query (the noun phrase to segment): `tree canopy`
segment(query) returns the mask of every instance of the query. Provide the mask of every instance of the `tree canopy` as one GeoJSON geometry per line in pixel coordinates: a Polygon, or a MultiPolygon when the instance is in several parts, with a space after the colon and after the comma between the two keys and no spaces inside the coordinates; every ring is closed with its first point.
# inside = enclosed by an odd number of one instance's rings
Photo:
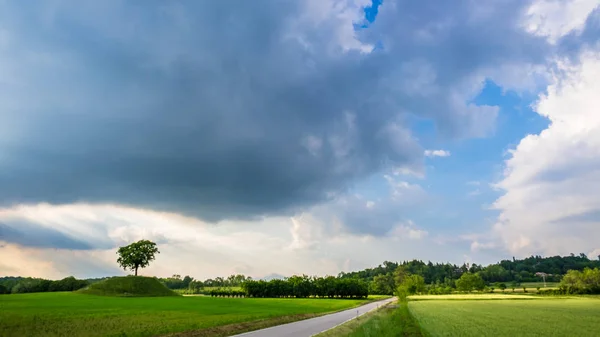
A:
{"type": "Polygon", "coordinates": [[[474,290],[482,291],[485,287],[485,282],[478,273],[473,273],[467,272],[462,275],[456,282],[456,287],[462,291],[466,291],[470,292],[474,290]]]}
{"type": "Polygon", "coordinates": [[[121,267],[125,270],[129,269],[135,272],[136,277],[138,273],[138,268],[144,268],[148,266],[150,262],[154,260],[156,255],[160,253],[154,242],[147,240],[141,240],[128,245],[129,246],[120,247],[117,253],[119,257],[117,261],[121,267]]]}

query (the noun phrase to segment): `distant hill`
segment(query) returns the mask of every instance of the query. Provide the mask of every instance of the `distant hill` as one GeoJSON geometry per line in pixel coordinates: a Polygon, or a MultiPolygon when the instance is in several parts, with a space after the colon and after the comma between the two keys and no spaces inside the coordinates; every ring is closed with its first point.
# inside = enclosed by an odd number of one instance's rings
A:
{"type": "Polygon", "coordinates": [[[179,296],[178,294],[168,288],[156,278],[137,276],[126,276],[124,277],[115,277],[111,278],[91,284],[87,287],[78,291],[80,293],[84,294],[105,296],[126,297],[151,297],[174,296],[179,296]]]}
{"type": "Polygon", "coordinates": [[[284,279],[287,277],[280,274],[273,273],[268,275],[267,275],[259,279],[263,280],[268,281],[275,279],[284,279]]]}

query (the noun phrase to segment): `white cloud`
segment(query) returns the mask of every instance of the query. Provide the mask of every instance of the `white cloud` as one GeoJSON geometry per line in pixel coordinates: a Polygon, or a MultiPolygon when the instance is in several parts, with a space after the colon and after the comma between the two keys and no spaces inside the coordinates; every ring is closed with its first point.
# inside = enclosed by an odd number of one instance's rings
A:
{"type": "Polygon", "coordinates": [[[600,231],[600,115],[598,111],[598,94],[600,90],[600,54],[589,52],[580,56],[581,64],[575,65],[565,62],[557,63],[560,73],[555,78],[555,82],[547,88],[547,94],[541,96],[535,108],[539,114],[548,118],[552,124],[538,135],[529,135],[522,139],[506,163],[504,178],[495,186],[505,192],[492,206],[501,212],[493,229],[496,236],[511,253],[524,255],[533,253],[560,254],[587,252],[596,249],[600,231]]]}
{"type": "MultiPolygon", "coordinates": [[[[288,275],[304,273],[312,275],[336,275],[340,271],[356,270],[374,266],[385,260],[400,260],[416,258],[434,260],[438,254],[427,242],[428,232],[409,221],[398,223],[387,235],[379,236],[364,234],[354,234],[344,231],[337,233],[335,227],[324,225],[321,218],[308,214],[292,218],[267,218],[253,222],[225,221],[217,225],[209,225],[197,220],[172,214],[108,205],[95,205],[79,204],[61,206],[35,205],[4,209],[0,213],[0,223],[10,224],[17,219],[26,220],[36,219],[36,225],[52,228],[59,223],[63,225],[55,229],[63,233],[86,233],[91,224],[97,224],[83,238],[94,238],[105,243],[104,247],[78,250],[28,246],[0,241],[0,274],[44,277],[57,279],[71,275],[78,277],[95,277],[126,274],[116,264],[116,247],[137,239],[146,238],[153,233],[161,233],[159,248],[161,252],[150,266],[141,271],[141,275],[168,276],[174,274],[190,275],[197,278],[207,278],[241,272],[254,277],[261,277],[273,273],[288,275]],[[403,242],[404,250],[396,250],[399,239],[403,242]]],[[[445,246],[444,250],[445,258],[459,263],[461,254],[459,248],[445,246]]]]}
{"type": "Polygon", "coordinates": [[[600,5],[600,1],[596,0],[570,0],[566,1],[558,0],[537,0],[531,5],[527,11],[526,18],[523,23],[525,29],[529,32],[533,34],[546,37],[551,43],[555,43],[560,38],[572,32],[580,32],[584,27],[585,22],[589,14],[600,5]]]}
{"type": "Polygon", "coordinates": [[[425,156],[430,157],[448,157],[452,154],[448,151],[444,150],[425,150],[424,153],[425,156]]]}
{"type": "Polygon", "coordinates": [[[496,244],[492,242],[486,242],[482,243],[478,241],[473,241],[471,244],[471,250],[472,252],[476,252],[480,250],[497,248],[496,247],[496,244]]]}
{"type": "Polygon", "coordinates": [[[418,184],[412,184],[406,181],[396,179],[392,176],[388,175],[384,175],[384,179],[387,181],[389,186],[391,190],[391,199],[401,202],[408,202],[412,200],[424,199],[425,192],[422,187],[418,184]]]}
{"type": "Polygon", "coordinates": [[[417,228],[413,221],[410,220],[406,222],[397,225],[387,234],[391,237],[396,240],[406,239],[413,240],[420,240],[426,237],[429,233],[425,230],[417,228]]]}

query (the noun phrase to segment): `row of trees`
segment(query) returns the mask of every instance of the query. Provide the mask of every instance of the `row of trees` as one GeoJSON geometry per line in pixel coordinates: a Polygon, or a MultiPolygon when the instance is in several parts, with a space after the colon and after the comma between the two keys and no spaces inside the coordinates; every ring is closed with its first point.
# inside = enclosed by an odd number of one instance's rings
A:
{"type": "Polygon", "coordinates": [[[367,297],[369,293],[367,283],[363,280],[344,278],[344,279],[331,276],[325,277],[309,277],[305,275],[301,276],[293,276],[284,280],[276,279],[268,281],[261,280],[257,281],[250,280],[243,283],[242,288],[248,297],[274,298],[285,297],[289,297],[304,298],[313,296],[316,297],[341,298],[363,298],[367,297]]]}
{"type": "Polygon", "coordinates": [[[59,280],[54,281],[45,279],[33,278],[8,277],[0,279],[0,294],[21,293],[48,292],[73,291],[83,288],[89,285],[89,281],[76,279],[73,277],[69,277],[59,280]]]}
{"type": "Polygon", "coordinates": [[[253,278],[240,274],[231,275],[227,278],[219,277],[212,279],[206,279],[205,281],[197,280],[187,275],[183,278],[177,274],[167,278],[159,278],[159,280],[169,288],[174,290],[181,289],[188,289],[192,292],[200,292],[204,287],[214,288],[216,287],[221,288],[240,287],[245,282],[253,278]]]}
{"type": "Polygon", "coordinates": [[[407,261],[400,263],[386,261],[377,267],[349,273],[341,273],[337,276],[344,278],[358,278],[369,282],[369,291],[374,294],[392,294],[398,283],[395,279],[395,272],[400,268],[405,272],[423,277],[426,284],[435,285],[438,289],[450,287],[457,288],[455,283],[464,273],[478,274],[486,284],[499,283],[510,283],[517,286],[520,282],[537,282],[542,280],[540,273],[546,274],[546,281],[557,283],[568,270],[583,270],[587,268],[600,268],[600,260],[590,260],[585,254],[573,255],[569,256],[557,256],[544,258],[540,256],[533,256],[523,259],[503,260],[496,264],[485,266],[466,263],[460,266],[448,263],[428,263],[418,260],[407,261]]]}

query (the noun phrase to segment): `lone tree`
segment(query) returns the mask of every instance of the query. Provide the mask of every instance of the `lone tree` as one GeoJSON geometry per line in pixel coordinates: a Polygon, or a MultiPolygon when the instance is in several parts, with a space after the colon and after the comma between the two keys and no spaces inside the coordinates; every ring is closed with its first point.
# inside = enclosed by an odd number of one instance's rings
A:
{"type": "Polygon", "coordinates": [[[121,267],[125,270],[129,269],[135,272],[136,277],[138,273],[138,268],[143,268],[149,265],[149,263],[155,259],[155,255],[159,253],[155,243],[148,240],[141,240],[128,245],[129,246],[120,247],[117,253],[119,257],[117,261],[121,267]]]}

